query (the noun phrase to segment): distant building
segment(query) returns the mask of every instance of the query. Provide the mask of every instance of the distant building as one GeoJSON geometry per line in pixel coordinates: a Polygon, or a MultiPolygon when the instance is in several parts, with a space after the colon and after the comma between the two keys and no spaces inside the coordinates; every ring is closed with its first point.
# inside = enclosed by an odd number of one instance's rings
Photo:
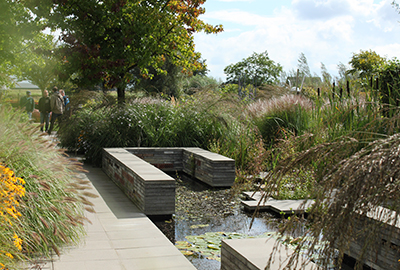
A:
{"type": "Polygon", "coordinates": [[[13,89],[39,89],[39,87],[27,81],[20,81],[22,82],[17,82],[14,87],[10,88],[13,89]]]}

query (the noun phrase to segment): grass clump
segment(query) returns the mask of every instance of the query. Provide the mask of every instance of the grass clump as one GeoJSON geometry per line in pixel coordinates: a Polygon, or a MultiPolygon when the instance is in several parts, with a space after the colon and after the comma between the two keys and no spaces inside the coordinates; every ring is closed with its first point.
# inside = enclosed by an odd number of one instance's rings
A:
{"type": "MultiPolygon", "coordinates": [[[[83,225],[86,219],[84,215],[84,208],[93,211],[87,196],[94,196],[85,190],[88,188],[88,183],[78,177],[78,171],[82,170],[79,162],[69,158],[51,142],[41,136],[38,126],[28,123],[21,113],[13,110],[9,106],[3,105],[0,108],[0,163],[3,169],[0,186],[2,193],[10,197],[7,201],[12,202],[13,211],[6,211],[11,217],[2,217],[0,231],[1,250],[0,255],[0,265],[6,269],[19,269],[22,260],[34,263],[38,257],[50,258],[55,254],[59,255],[62,249],[68,245],[77,244],[84,233],[83,225]],[[7,182],[7,177],[15,179],[7,182]],[[14,187],[10,186],[11,181],[14,187]]],[[[4,200],[0,200],[2,209],[7,206],[4,200]]]]}
{"type": "Polygon", "coordinates": [[[309,126],[309,119],[311,118],[312,104],[309,100],[298,95],[284,95],[279,97],[266,100],[258,100],[257,102],[250,104],[248,109],[254,120],[255,124],[258,128],[266,145],[271,145],[276,144],[277,140],[286,138],[288,135],[292,134],[296,136],[302,134],[309,126]]]}

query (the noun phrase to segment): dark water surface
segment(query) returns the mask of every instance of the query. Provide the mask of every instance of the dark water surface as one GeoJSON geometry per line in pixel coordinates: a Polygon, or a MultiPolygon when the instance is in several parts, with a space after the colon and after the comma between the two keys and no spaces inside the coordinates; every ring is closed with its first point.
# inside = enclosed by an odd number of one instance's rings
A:
{"type": "MultiPolygon", "coordinates": [[[[240,197],[228,188],[214,188],[195,180],[184,174],[170,175],[177,179],[176,196],[176,211],[175,216],[169,221],[153,221],[173,243],[180,241],[188,241],[187,236],[199,236],[210,232],[233,233],[237,233],[240,238],[248,236],[257,236],[262,235],[268,232],[276,232],[279,225],[279,219],[274,215],[267,213],[262,213],[253,219],[252,214],[245,212],[240,205],[240,197]]],[[[198,270],[215,270],[220,269],[220,262],[214,259],[204,256],[200,253],[196,253],[187,257],[198,270]]]]}
{"type": "MultiPolygon", "coordinates": [[[[260,212],[254,219],[252,213],[248,213],[244,211],[240,204],[241,196],[233,191],[229,188],[213,188],[185,174],[181,173],[179,175],[171,174],[177,180],[176,193],[176,205],[175,214],[172,219],[159,221],[153,221],[170,240],[174,244],[180,241],[189,241],[194,237],[202,236],[206,234],[219,232],[224,234],[237,233],[240,238],[262,236],[266,237],[265,233],[276,232],[284,220],[274,214],[266,212],[260,212]]],[[[186,256],[198,270],[219,270],[221,265],[219,261],[202,254],[196,252],[192,255],[186,256]]],[[[346,270],[353,269],[351,265],[355,262],[348,257],[348,261],[343,264],[341,269],[346,270]]],[[[295,237],[303,235],[305,228],[301,225],[291,236],[295,237]]],[[[220,256],[220,251],[215,249],[216,257],[220,256]]]]}

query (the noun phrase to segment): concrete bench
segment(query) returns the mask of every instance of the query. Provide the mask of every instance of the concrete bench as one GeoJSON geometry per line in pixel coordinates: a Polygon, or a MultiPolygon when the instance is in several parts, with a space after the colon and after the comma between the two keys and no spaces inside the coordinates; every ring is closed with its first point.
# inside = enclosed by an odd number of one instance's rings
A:
{"type": "Polygon", "coordinates": [[[107,148],[103,150],[102,169],[110,178],[133,202],[142,212],[149,216],[172,215],[175,211],[175,179],[169,176],[159,169],[131,153],[125,149],[121,148],[107,148]]]}
{"type": "Polygon", "coordinates": [[[226,157],[200,148],[193,147],[181,148],[177,147],[167,148],[136,147],[134,148],[126,148],[126,150],[148,162],[160,169],[171,172],[178,171],[182,171],[209,185],[213,187],[231,187],[235,180],[235,160],[226,157]]]}
{"type": "Polygon", "coordinates": [[[163,172],[178,172],[182,171],[191,175],[197,179],[213,187],[229,187],[233,185],[235,178],[235,161],[224,156],[207,151],[200,148],[164,148],[136,147],[134,148],[107,148],[103,149],[103,153],[102,166],[103,170],[112,180],[139,208],[144,213],[150,216],[171,215],[175,213],[175,180],[163,172]]]}

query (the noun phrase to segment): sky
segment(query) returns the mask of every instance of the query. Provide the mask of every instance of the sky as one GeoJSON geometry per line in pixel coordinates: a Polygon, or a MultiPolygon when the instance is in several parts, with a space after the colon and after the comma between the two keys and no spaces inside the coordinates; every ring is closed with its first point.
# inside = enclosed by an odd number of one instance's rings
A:
{"type": "Polygon", "coordinates": [[[301,53],[305,54],[312,74],[320,75],[322,62],[333,76],[338,76],[337,65],[341,63],[347,65],[354,53],[358,53],[362,50],[371,50],[388,59],[400,58],[400,15],[391,4],[393,0],[207,0],[203,6],[207,11],[199,17],[205,22],[214,25],[223,24],[224,32],[217,34],[196,33],[194,37],[196,49],[206,61],[210,76],[224,81],[226,77],[223,71],[226,66],[236,63],[256,53],[267,51],[270,59],[282,65],[285,72],[297,69],[298,60],[301,53]]]}

